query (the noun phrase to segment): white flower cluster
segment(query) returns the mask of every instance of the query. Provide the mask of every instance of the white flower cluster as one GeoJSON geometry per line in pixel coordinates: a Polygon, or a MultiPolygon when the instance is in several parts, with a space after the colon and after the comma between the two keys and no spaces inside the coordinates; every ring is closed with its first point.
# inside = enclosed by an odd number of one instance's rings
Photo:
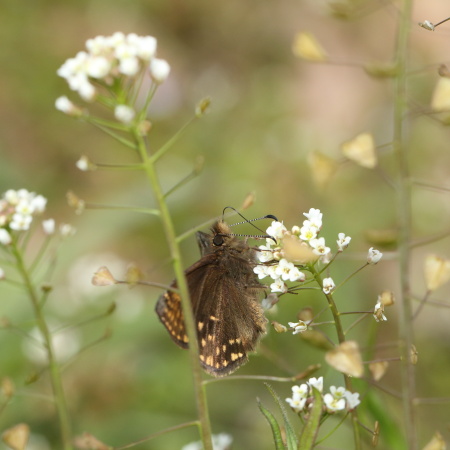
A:
{"type": "Polygon", "coordinates": [[[5,192],[0,201],[0,244],[9,245],[12,239],[9,230],[19,231],[28,230],[32,222],[34,216],[44,212],[47,203],[47,199],[40,195],[30,192],[25,189],[15,190],[12,189],[5,192]]]}
{"type": "MultiPolygon", "coordinates": [[[[68,59],[58,70],[57,74],[66,80],[71,90],[76,91],[84,101],[94,101],[98,93],[98,87],[112,86],[116,80],[126,77],[135,77],[147,70],[155,84],[159,84],[166,80],[170,72],[170,66],[165,60],[156,58],[157,40],[151,36],[139,36],[133,33],[126,35],[121,32],[117,32],[110,36],[98,36],[86,41],[86,51],[81,51],[73,58],[68,59]]],[[[118,120],[128,123],[132,121],[135,115],[133,107],[123,104],[116,106],[115,115],[118,120]]],[[[80,110],[66,97],[59,97],[56,102],[56,108],[67,114],[77,114],[80,110]]]]}
{"type": "Polygon", "coordinates": [[[309,379],[307,383],[292,387],[292,398],[286,398],[286,401],[296,413],[307,412],[313,400],[312,388],[317,389],[322,395],[325,408],[328,413],[333,413],[346,410],[350,411],[357,407],[360,403],[359,397],[359,393],[353,393],[347,390],[343,387],[330,386],[330,393],[323,394],[323,377],[309,379]]]}
{"type": "MultiPolygon", "coordinates": [[[[270,287],[272,292],[278,292],[285,293],[288,289],[286,282],[305,281],[305,274],[299,270],[297,266],[286,258],[284,247],[284,239],[289,237],[306,248],[323,261],[327,261],[330,253],[330,248],[326,246],[324,238],[318,236],[322,226],[322,213],[317,209],[311,208],[308,213],[304,213],[305,219],[301,228],[297,226],[292,227],[291,231],[287,230],[283,223],[274,221],[266,231],[268,235],[275,239],[266,239],[266,245],[260,246],[257,256],[261,265],[255,266],[254,271],[260,280],[266,277],[270,277],[274,280],[270,287]]],[[[339,235],[338,246],[341,252],[347,246],[351,238],[341,233],[339,235]]]]}

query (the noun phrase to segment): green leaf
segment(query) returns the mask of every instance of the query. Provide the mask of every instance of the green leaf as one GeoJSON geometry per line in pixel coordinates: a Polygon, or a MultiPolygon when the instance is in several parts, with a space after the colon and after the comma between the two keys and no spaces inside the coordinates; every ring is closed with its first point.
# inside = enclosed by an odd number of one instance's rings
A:
{"type": "Polygon", "coordinates": [[[281,434],[281,430],[279,425],[272,413],[264,407],[257,398],[258,405],[260,410],[270,424],[272,431],[276,450],[285,450],[286,447],[284,445],[281,434]]]}
{"type": "Polygon", "coordinates": [[[301,433],[298,445],[298,450],[308,450],[313,448],[315,443],[320,425],[320,419],[322,415],[322,410],[323,402],[321,393],[316,388],[312,386],[314,400],[309,416],[301,433]]]}
{"type": "Polygon", "coordinates": [[[277,394],[269,384],[265,383],[267,388],[278,405],[281,411],[283,417],[285,429],[287,446],[288,450],[295,450],[297,447],[297,438],[292,426],[290,422],[285,408],[281,400],[277,394]]]}

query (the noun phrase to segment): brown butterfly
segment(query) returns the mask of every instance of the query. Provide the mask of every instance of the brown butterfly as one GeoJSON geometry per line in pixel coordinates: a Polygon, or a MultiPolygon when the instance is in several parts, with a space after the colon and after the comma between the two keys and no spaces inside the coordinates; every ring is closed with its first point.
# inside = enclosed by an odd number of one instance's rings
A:
{"type": "MultiPolygon", "coordinates": [[[[248,361],[248,352],[254,350],[259,339],[265,332],[267,320],[258,299],[259,294],[266,287],[259,282],[253,270],[256,265],[256,250],[232,233],[230,227],[222,219],[213,225],[210,234],[199,231],[196,235],[201,254],[201,259],[185,271],[197,330],[200,363],[206,372],[217,377],[228,375],[248,361]]],[[[159,299],[155,309],[160,319],[177,345],[185,349],[189,346],[185,327],[180,295],[168,289],[159,299]]],[[[273,215],[263,217],[277,220],[273,215]]],[[[177,288],[175,280],[170,287],[177,288]]]]}

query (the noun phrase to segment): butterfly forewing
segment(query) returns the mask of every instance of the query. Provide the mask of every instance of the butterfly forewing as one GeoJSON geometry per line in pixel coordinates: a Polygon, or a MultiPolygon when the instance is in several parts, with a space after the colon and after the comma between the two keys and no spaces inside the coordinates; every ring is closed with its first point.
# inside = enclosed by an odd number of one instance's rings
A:
{"type": "MultiPolygon", "coordinates": [[[[227,225],[219,221],[212,227],[212,234],[198,233],[197,237],[202,254],[202,258],[187,270],[186,274],[198,335],[199,355],[202,366],[209,373],[215,376],[228,375],[248,360],[247,353],[254,349],[260,337],[265,331],[266,320],[257,299],[262,286],[253,272],[255,261],[254,250],[243,241],[231,236],[227,225]]],[[[188,344],[179,294],[168,290],[157,302],[156,311],[174,341],[182,348],[187,348],[188,344]]],[[[171,285],[176,288],[176,282],[171,285]]]]}

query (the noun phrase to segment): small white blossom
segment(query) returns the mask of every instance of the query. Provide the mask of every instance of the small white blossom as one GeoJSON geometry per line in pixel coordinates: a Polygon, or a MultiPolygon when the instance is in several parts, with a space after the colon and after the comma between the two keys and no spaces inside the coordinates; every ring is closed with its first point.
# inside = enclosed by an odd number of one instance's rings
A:
{"type": "Polygon", "coordinates": [[[379,299],[374,308],[373,316],[377,322],[383,321],[387,321],[387,319],[385,315],[384,314],[384,306],[381,301],[380,299],[379,299]]]}
{"type": "Polygon", "coordinates": [[[55,220],[53,219],[47,219],[42,222],[43,229],[45,234],[50,235],[54,234],[55,228],[55,220]]]}
{"type": "Polygon", "coordinates": [[[293,333],[294,335],[302,332],[307,330],[307,328],[308,328],[306,323],[300,320],[300,321],[293,323],[295,322],[288,322],[289,327],[294,329],[293,333]]]}
{"type": "Polygon", "coordinates": [[[82,83],[81,84],[77,90],[80,96],[86,101],[93,101],[95,98],[97,93],[95,88],[90,82],[86,81],[82,83]]]}
{"type": "Polygon", "coordinates": [[[323,398],[326,408],[329,413],[331,413],[344,410],[346,405],[345,399],[343,398],[338,399],[333,396],[332,394],[328,393],[326,394],[325,394],[323,398]]]}
{"type": "Polygon", "coordinates": [[[339,233],[338,236],[337,244],[338,246],[338,251],[341,252],[348,247],[349,244],[351,240],[351,237],[347,236],[343,233],[339,233]]]}
{"type": "Polygon", "coordinates": [[[170,71],[170,66],[167,61],[157,58],[153,58],[150,62],[149,68],[151,76],[155,83],[160,84],[166,80],[169,75],[170,71]]]}
{"type": "Polygon", "coordinates": [[[68,224],[61,224],[60,227],[60,234],[64,237],[66,237],[74,235],[76,231],[74,227],[72,225],[68,224]]]}
{"type": "Polygon", "coordinates": [[[319,231],[318,227],[313,224],[309,221],[305,220],[301,229],[300,228],[300,233],[299,238],[302,240],[306,241],[310,241],[316,238],[319,231]]]}
{"type": "Polygon", "coordinates": [[[328,295],[329,294],[336,288],[335,284],[332,278],[324,278],[323,281],[323,292],[328,295]]]}
{"type": "Polygon", "coordinates": [[[299,412],[303,410],[305,406],[307,398],[293,397],[295,398],[286,398],[286,401],[294,411],[298,413],[299,412]]]}
{"type": "Polygon", "coordinates": [[[108,59],[102,56],[92,56],[87,60],[86,69],[87,76],[98,79],[102,79],[108,75],[111,69],[111,64],[108,59]]]}
{"type": "Polygon", "coordinates": [[[68,115],[75,116],[81,115],[81,110],[72,102],[65,96],[61,96],[56,99],[55,104],[55,108],[60,111],[68,115]]]}
{"type": "Polygon", "coordinates": [[[313,387],[317,389],[318,391],[322,393],[323,391],[323,377],[316,378],[314,377],[308,380],[308,384],[313,387]]]}
{"type": "Polygon", "coordinates": [[[279,292],[284,293],[288,291],[286,284],[280,279],[282,278],[277,278],[270,286],[271,292],[279,292]]]}
{"type": "Polygon", "coordinates": [[[318,238],[312,239],[309,242],[309,243],[313,250],[313,253],[317,255],[322,256],[326,255],[330,252],[330,248],[325,246],[325,239],[322,237],[318,238]]]}
{"type": "Polygon", "coordinates": [[[138,58],[134,56],[127,56],[129,57],[124,57],[119,60],[119,69],[120,73],[121,73],[128,76],[133,76],[137,74],[139,70],[140,67],[138,58]]]}
{"type": "Polygon", "coordinates": [[[343,387],[339,387],[331,386],[330,389],[330,391],[334,398],[338,399],[343,398],[345,397],[346,389],[343,387]]]}
{"type": "Polygon", "coordinates": [[[23,199],[21,200],[20,200],[15,209],[16,213],[25,216],[32,215],[34,212],[34,208],[32,204],[29,200],[30,199],[23,199]]]}
{"type": "MultiPolygon", "coordinates": [[[[273,221],[271,225],[266,229],[266,233],[277,240],[281,240],[286,232],[287,230],[283,223],[281,222],[273,221]]],[[[273,241],[272,240],[268,240],[268,241],[273,243],[273,241]]]]}
{"type": "Polygon", "coordinates": [[[261,245],[260,247],[259,245],[259,251],[256,252],[258,260],[263,263],[271,261],[274,259],[273,252],[273,250],[268,246],[261,245]]]}
{"type": "Polygon", "coordinates": [[[15,205],[19,202],[20,199],[17,191],[10,189],[11,190],[7,190],[4,195],[4,198],[9,204],[14,206],[15,205]]]}
{"type": "Polygon", "coordinates": [[[267,273],[268,266],[260,265],[258,265],[253,268],[253,272],[257,275],[259,279],[262,279],[268,276],[268,271],[267,273]]]}
{"type": "Polygon", "coordinates": [[[136,44],[137,50],[137,55],[142,59],[148,61],[155,56],[157,47],[157,39],[151,36],[146,36],[140,38],[136,44]]]}
{"type": "Polygon", "coordinates": [[[41,195],[38,195],[31,199],[31,205],[34,211],[34,213],[39,214],[44,212],[46,207],[47,201],[47,199],[41,195]]]}
{"type": "Polygon", "coordinates": [[[84,171],[88,171],[90,167],[89,160],[85,155],[82,155],[78,161],[76,162],[76,166],[79,170],[84,171]]]}
{"type": "Polygon", "coordinates": [[[23,215],[17,213],[13,215],[12,220],[9,225],[12,230],[21,231],[28,230],[32,221],[32,216],[30,215],[23,215]]]}
{"type": "Polygon", "coordinates": [[[373,265],[378,263],[382,257],[383,255],[381,252],[371,247],[368,252],[367,261],[368,263],[373,265]]]}
{"type": "Polygon", "coordinates": [[[0,228],[0,244],[5,245],[9,245],[12,241],[12,239],[9,233],[6,229],[2,228],[0,228]]]}
{"type": "Polygon", "coordinates": [[[134,109],[126,105],[117,105],[115,108],[114,114],[116,118],[116,119],[125,124],[128,124],[132,122],[135,116],[135,112],[134,109]]]}
{"type": "Polygon", "coordinates": [[[311,208],[308,213],[303,213],[304,216],[309,220],[311,224],[315,225],[318,228],[319,232],[322,226],[322,220],[323,214],[319,211],[321,210],[317,209],[311,208]]]}
{"type": "Polygon", "coordinates": [[[293,235],[297,235],[297,237],[300,233],[300,229],[301,230],[299,226],[296,225],[292,227],[291,232],[293,235]]]}
{"type": "Polygon", "coordinates": [[[345,392],[345,398],[347,402],[347,409],[350,411],[354,409],[360,404],[359,395],[357,392],[353,393],[347,390],[345,392]]]}
{"type": "Polygon", "coordinates": [[[289,280],[290,281],[296,281],[302,277],[304,282],[305,277],[303,273],[299,271],[299,269],[292,263],[283,258],[279,262],[275,270],[275,274],[282,278],[283,281],[289,280]]]}

